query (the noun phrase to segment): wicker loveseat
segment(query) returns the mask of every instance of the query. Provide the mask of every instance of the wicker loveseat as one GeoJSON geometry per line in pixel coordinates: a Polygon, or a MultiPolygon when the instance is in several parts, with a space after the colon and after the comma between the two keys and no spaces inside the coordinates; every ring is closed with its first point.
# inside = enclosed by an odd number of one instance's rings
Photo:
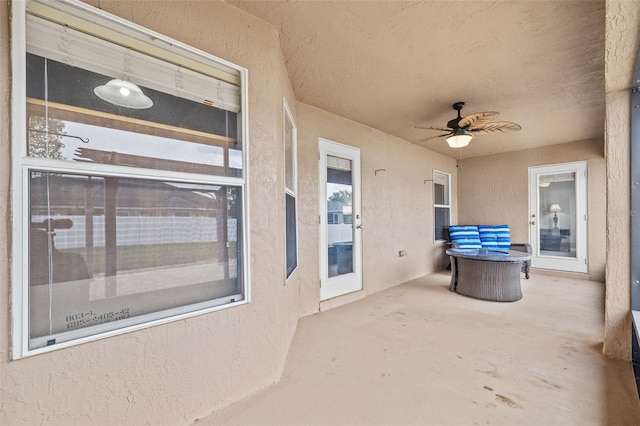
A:
{"type": "MultiPolygon", "coordinates": [[[[452,225],[447,230],[447,234],[452,247],[457,248],[500,250],[506,251],[512,250],[525,252],[531,254],[532,252],[531,245],[526,243],[512,243],[510,237],[510,230],[509,225],[452,225]]],[[[528,260],[522,264],[522,271],[525,275],[526,280],[530,278],[530,261],[528,260]]]]}

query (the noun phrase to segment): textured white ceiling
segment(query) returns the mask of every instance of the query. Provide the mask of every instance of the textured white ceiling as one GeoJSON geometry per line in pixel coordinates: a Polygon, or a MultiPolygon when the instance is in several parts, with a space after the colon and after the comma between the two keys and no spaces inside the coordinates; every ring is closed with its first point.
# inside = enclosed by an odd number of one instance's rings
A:
{"type": "Polygon", "coordinates": [[[602,139],[604,130],[604,58],[605,8],[602,1],[280,1],[227,0],[233,5],[272,24],[279,30],[282,49],[297,100],[367,125],[410,142],[437,135],[435,131],[414,129],[416,125],[443,126],[457,114],[450,107],[456,101],[466,101],[463,115],[481,111],[499,111],[499,120],[516,122],[523,127],[520,132],[478,136],[460,152],[447,146],[443,138],[425,142],[420,145],[453,157],[471,157],[589,139],[602,139]]]}

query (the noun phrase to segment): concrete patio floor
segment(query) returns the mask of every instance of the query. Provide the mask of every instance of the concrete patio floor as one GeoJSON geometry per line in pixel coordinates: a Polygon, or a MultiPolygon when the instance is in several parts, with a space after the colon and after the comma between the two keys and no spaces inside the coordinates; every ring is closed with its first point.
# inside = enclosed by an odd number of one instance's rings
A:
{"type": "Polygon", "coordinates": [[[604,287],[602,283],[543,275],[533,272],[530,280],[522,279],[524,299],[510,303],[486,302],[465,297],[448,291],[449,273],[436,273],[369,296],[359,301],[300,320],[281,382],[196,422],[197,426],[214,425],[596,425],[640,425],[640,407],[630,364],[603,358],[602,354],[604,287]]]}

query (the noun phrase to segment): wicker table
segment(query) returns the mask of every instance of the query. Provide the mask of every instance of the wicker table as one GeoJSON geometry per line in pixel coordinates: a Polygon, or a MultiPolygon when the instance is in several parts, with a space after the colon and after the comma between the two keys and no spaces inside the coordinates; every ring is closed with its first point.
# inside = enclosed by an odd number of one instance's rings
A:
{"type": "Polygon", "coordinates": [[[512,250],[508,251],[476,250],[451,248],[445,252],[451,257],[452,273],[451,277],[450,290],[466,296],[493,301],[516,301],[522,298],[522,293],[520,283],[521,264],[532,257],[527,253],[512,250]]]}

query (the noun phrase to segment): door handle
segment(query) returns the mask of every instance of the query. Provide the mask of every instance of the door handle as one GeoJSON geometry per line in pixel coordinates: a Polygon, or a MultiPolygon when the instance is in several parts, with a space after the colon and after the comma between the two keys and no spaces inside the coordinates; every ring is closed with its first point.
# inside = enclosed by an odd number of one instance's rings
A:
{"type": "Polygon", "coordinates": [[[535,225],[537,223],[535,221],[531,221],[530,223],[531,225],[535,225]]]}
{"type": "Polygon", "coordinates": [[[356,229],[362,229],[362,225],[358,224],[357,226],[356,224],[356,229]]]}

